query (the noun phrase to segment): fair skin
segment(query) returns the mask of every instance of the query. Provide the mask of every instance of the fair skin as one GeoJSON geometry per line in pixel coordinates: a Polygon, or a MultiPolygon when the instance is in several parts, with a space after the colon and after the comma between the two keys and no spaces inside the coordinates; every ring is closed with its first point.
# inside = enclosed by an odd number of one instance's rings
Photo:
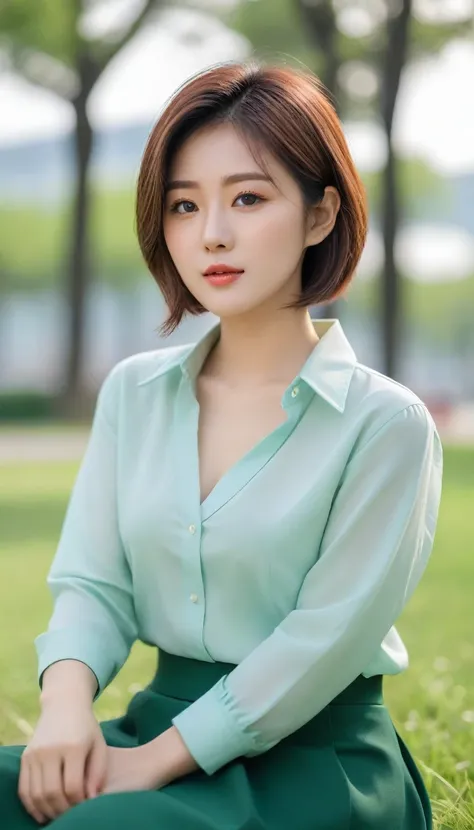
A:
{"type": "Polygon", "coordinates": [[[18,788],[19,796],[25,808],[40,825],[59,816],[73,806],[87,799],[108,793],[148,789],[159,789],[171,781],[198,768],[174,726],[152,741],[137,748],[123,748],[107,747],[93,711],[92,703],[97,687],[96,677],[87,666],[75,660],[65,660],[53,664],[44,672],[41,699],[41,714],[33,736],[23,754],[18,788]]]}
{"type": "Polygon", "coordinates": [[[322,201],[305,214],[302,194],[296,182],[279,161],[264,153],[265,166],[273,181],[268,181],[245,143],[229,124],[203,128],[191,138],[176,156],[169,175],[170,183],[188,182],[187,186],[172,187],[167,197],[164,225],[166,243],[178,271],[186,286],[202,305],[221,319],[221,337],[200,372],[196,392],[200,406],[199,439],[201,502],[207,497],[217,482],[232,465],[287,417],[280,403],[282,395],[318,341],[307,309],[281,309],[299,296],[301,285],[301,265],[305,249],[322,241],[334,227],[340,205],[340,196],[335,188],[327,187],[322,201]],[[221,262],[245,271],[242,277],[231,285],[214,287],[201,274],[210,265],[221,262]],[[230,176],[240,176],[240,181],[225,181],[230,176]]]}
{"type": "MultiPolygon", "coordinates": [[[[301,193],[295,180],[277,160],[267,154],[265,162],[272,181],[264,180],[265,175],[243,141],[229,124],[204,128],[190,137],[173,159],[169,179],[176,184],[167,193],[163,228],[169,252],[184,283],[201,304],[220,318],[221,336],[198,376],[196,392],[200,407],[199,438],[201,501],[205,499],[226,471],[286,418],[280,398],[318,342],[307,309],[282,309],[299,295],[301,284],[301,264],[305,249],[322,241],[333,229],[340,206],[339,193],[327,186],[322,202],[305,213],[301,193]],[[215,287],[201,273],[210,265],[219,261],[244,271],[243,275],[231,285],[215,287]],[[228,182],[228,176],[240,177],[228,182]]],[[[41,698],[41,714],[34,735],[23,754],[18,793],[26,809],[40,825],[62,814],[73,805],[105,793],[159,788],[199,768],[174,726],[147,744],[131,749],[107,747],[92,708],[97,679],[86,665],[72,659],[50,665],[44,674],[41,698]]]]}

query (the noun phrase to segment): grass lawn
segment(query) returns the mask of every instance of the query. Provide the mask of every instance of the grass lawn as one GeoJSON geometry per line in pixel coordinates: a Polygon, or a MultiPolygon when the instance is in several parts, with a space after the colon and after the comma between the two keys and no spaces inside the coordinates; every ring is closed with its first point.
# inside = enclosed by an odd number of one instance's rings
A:
{"type": "MultiPolygon", "coordinates": [[[[474,635],[472,608],[474,576],[474,449],[452,448],[445,450],[445,480],[443,501],[434,554],[420,587],[397,624],[410,652],[411,664],[409,671],[386,681],[386,698],[396,726],[409,744],[424,773],[433,800],[437,830],[448,828],[463,830],[474,827],[474,635]]],[[[38,714],[38,696],[33,638],[45,628],[51,608],[45,577],[54,551],[77,464],[47,464],[0,466],[0,607],[1,611],[0,678],[0,743],[26,743],[38,714]]],[[[152,649],[137,644],[125,667],[95,705],[99,718],[112,717],[120,713],[133,693],[144,685],[154,670],[155,655],[152,649]]]]}

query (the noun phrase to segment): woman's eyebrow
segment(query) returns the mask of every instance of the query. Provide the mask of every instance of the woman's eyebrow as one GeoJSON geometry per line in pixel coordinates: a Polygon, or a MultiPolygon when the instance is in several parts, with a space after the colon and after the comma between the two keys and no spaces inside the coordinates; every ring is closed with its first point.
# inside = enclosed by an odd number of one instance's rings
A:
{"type": "MultiPolygon", "coordinates": [[[[243,181],[256,180],[271,182],[271,178],[259,171],[252,172],[246,172],[244,173],[232,174],[222,179],[222,184],[227,185],[243,181]]],[[[165,190],[166,193],[173,189],[186,188],[199,188],[199,182],[191,180],[172,180],[166,185],[165,190]]]]}

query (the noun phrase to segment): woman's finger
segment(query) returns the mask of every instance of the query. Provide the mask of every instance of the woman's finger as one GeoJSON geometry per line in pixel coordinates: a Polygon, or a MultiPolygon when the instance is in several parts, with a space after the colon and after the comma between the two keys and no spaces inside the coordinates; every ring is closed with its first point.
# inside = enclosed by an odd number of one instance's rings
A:
{"type": "Polygon", "coordinates": [[[22,760],[18,785],[18,796],[22,803],[25,809],[39,824],[43,824],[46,820],[46,818],[42,812],[38,810],[34,803],[31,792],[31,775],[29,762],[26,759],[22,760]]]}
{"type": "Polygon", "coordinates": [[[87,798],[94,798],[100,793],[105,783],[107,768],[107,745],[102,741],[96,741],[94,744],[88,759],[86,774],[85,778],[86,794],[87,798]]]}
{"type": "Polygon", "coordinates": [[[70,806],[63,789],[63,780],[62,771],[63,763],[61,757],[55,754],[44,761],[41,767],[42,781],[42,802],[47,809],[47,815],[51,818],[56,818],[68,810],[70,806]]]}
{"type": "Polygon", "coordinates": [[[64,761],[62,776],[63,788],[65,796],[70,806],[77,804],[85,800],[86,796],[85,781],[85,770],[86,758],[85,753],[77,750],[66,755],[64,761]]]}
{"type": "Polygon", "coordinates": [[[30,761],[29,769],[30,781],[30,792],[34,807],[44,818],[44,820],[53,818],[54,816],[51,810],[48,806],[44,798],[43,783],[41,764],[39,759],[30,761]]]}

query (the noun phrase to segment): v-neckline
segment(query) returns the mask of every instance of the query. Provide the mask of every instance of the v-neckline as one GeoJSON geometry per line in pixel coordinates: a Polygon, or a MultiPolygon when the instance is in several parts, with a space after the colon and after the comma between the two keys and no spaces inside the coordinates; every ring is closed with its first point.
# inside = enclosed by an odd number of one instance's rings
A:
{"type": "MultiPolygon", "coordinates": [[[[237,495],[260,471],[270,460],[282,445],[286,437],[292,430],[294,426],[288,418],[260,440],[249,450],[229,467],[219,479],[209,493],[200,504],[201,520],[204,521],[237,495]]],[[[196,452],[195,466],[197,473],[197,482],[198,497],[200,501],[200,464],[198,443],[196,430],[195,448],[196,452]]]]}
{"type": "Polygon", "coordinates": [[[199,443],[199,423],[200,405],[193,391],[192,396],[193,403],[191,431],[193,438],[193,474],[197,492],[201,521],[204,521],[235,497],[271,460],[295,429],[307,406],[297,411],[285,409],[286,419],[263,437],[249,450],[230,466],[219,479],[206,497],[201,502],[199,443]]]}
{"type": "Polygon", "coordinates": [[[284,408],[288,418],[272,430],[232,465],[220,478],[206,497],[201,501],[199,448],[198,441],[199,412],[200,408],[193,385],[184,375],[179,385],[175,402],[175,455],[178,460],[177,469],[178,488],[183,494],[190,493],[191,497],[186,513],[203,523],[235,497],[270,461],[287,440],[301,419],[309,403],[309,397],[304,406],[284,408]]]}
{"type": "Polygon", "coordinates": [[[195,433],[196,437],[195,446],[195,464],[197,471],[197,482],[199,505],[201,514],[206,512],[209,502],[214,503],[219,496],[219,492],[229,480],[236,488],[236,493],[262,468],[263,454],[267,447],[271,447],[272,442],[278,439],[278,435],[281,431],[285,432],[290,416],[287,410],[283,408],[283,412],[286,417],[283,421],[263,436],[249,449],[228,467],[216,482],[205,498],[201,499],[201,463],[199,447],[199,434],[201,405],[198,395],[198,375],[193,382],[193,393],[195,416],[195,433]],[[252,463],[254,454],[259,460],[257,467],[252,463]],[[248,473],[250,477],[247,479],[243,479],[248,473]]]}
{"type": "MultiPolygon", "coordinates": [[[[199,431],[196,427],[196,463],[198,475],[197,484],[198,488],[201,512],[206,512],[209,501],[213,501],[219,496],[214,494],[227,484],[229,479],[234,485],[238,485],[236,491],[229,498],[233,497],[265,464],[264,454],[270,449],[271,445],[278,437],[280,432],[286,432],[289,418],[287,413],[287,419],[273,429],[256,442],[249,450],[241,456],[221,475],[205,498],[201,501],[200,467],[199,444],[199,431]],[[259,461],[258,466],[252,464],[254,454],[259,461]],[[242,474],[250,474],[249,479],[242,480],[242,474]]],[[[197,403],[197,415],[199,424],[199,403],[197,403]]],[[[270,453],[269,460],[274,453],[270,453]]]]}

